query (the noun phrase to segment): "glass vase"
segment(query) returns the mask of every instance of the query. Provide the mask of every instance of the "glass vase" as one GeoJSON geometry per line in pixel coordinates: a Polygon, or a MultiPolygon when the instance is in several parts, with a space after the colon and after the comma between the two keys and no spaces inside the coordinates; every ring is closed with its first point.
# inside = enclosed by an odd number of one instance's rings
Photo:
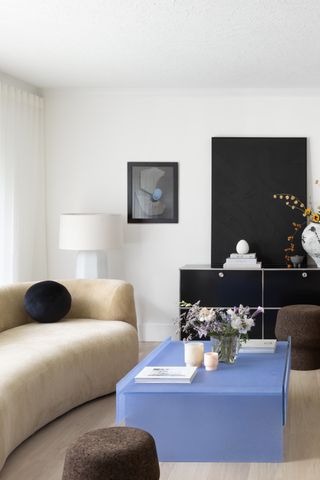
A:
{"type": "Polygon", "coordinates": [[[217,352],[219,357],[219,362],[230,364],[234,363],[237,357],[239,350],[240,344],[240,340],[238,336],[224,336],[218,337],[210,336],[211,343],[211,347],[212,351],[217,352]]]}

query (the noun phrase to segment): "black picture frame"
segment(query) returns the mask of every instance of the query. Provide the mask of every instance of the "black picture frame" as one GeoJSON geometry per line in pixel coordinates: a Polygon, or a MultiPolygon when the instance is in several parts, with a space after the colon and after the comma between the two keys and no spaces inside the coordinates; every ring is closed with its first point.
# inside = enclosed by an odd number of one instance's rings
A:
{"type": "Polygon", "coordinates": [[[128,182],[127,193],[128,214],[127,219],[128,223],[178,223],[178,162],[128,162],[127,178],[128,182]]]}

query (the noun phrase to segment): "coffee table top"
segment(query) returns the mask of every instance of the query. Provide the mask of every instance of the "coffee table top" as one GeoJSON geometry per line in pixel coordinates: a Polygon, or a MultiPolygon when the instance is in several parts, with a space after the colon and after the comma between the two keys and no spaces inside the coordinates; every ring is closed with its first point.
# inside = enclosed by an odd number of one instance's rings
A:
{"type": "MultiPolygon", "coordinates": [[[[275,354],[239,354],[235,364],[231,365],[220,363],[216,371],[206,371],[204,367],[200,367],[192,383],[188,384],[149,384],[138,384],[134,382],[134,376],[146,366],[184,366],[184,346],[182,341],[174,341],[167,339],[146,357],[117,384],[117,394],[141,394],[168,393],[230,395],[283,395],[289,368],[290,346],[289,342],[278,342],[275,354]]],[[[206,351],[210,351],[210,342],[204,342],[206,351]]]]}

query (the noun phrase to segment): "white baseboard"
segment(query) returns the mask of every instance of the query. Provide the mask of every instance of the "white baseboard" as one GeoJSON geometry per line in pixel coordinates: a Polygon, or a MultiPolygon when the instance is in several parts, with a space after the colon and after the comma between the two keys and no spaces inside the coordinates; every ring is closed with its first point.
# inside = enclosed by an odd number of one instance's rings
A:
{"type": "Polygon", "coordinates": [[[149,323],[139,324],[138,327],[139,337],[140,341],[162,341],[168,337],[177,338],[176,333],[176,327],[168,322],[168,324],[164,323],[157,323],[147,322],[149,323]]]}

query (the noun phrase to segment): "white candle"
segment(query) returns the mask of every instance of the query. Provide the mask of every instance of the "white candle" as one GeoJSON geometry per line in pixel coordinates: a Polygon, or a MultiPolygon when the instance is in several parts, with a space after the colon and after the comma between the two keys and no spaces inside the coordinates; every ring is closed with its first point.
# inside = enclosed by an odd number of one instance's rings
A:
{"type": "Polygon", "coordinates": [[[212,370],[216,370],[218,366],[218,353],[216,352],[206,352],[204,355],[204,363],[206,370],[210,371],[212,370]]]}
{"type": "Polygon", "coordinates": [[[187,366],[193,366],[200,367],[203,361],[204,353],[204,344],[201,342],[186,342],[184,345],[184,350],[185,362],[187,366]]]}

